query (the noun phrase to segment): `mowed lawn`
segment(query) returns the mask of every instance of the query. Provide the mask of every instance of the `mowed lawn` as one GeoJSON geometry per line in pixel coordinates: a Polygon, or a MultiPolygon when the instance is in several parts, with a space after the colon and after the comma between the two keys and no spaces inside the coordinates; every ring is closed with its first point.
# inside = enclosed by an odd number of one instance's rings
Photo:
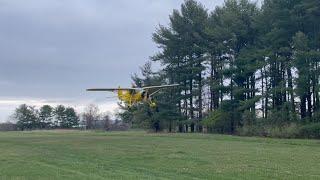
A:
{"type": "Polygon", "coordinates": [[[256,179],[320,179],[320,140],[292,140],[257,138],[238,137],[219,135],[195,134],[151,134],[140,131],[126,132],[99,132],[65,131],[35,131],[31,132],[0,132],[0,179],[106,179],[256,179]]]}

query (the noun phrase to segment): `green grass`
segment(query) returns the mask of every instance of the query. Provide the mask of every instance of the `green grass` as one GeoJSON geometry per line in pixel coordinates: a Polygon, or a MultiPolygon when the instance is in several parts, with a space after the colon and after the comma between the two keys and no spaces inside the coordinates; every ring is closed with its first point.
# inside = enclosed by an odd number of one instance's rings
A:
{"type": "Polygon", "coordinates": [[[316,140],[293,140],[237,137],[218,135],[188,134],[150,134],[142,132],[112,132],[108,133],[102,132],[58,131],[35,131],[33,132],[6,132],[0,133],[0,179],[87,179],[256,179],[320,179],[320,142],[316,140]]]}

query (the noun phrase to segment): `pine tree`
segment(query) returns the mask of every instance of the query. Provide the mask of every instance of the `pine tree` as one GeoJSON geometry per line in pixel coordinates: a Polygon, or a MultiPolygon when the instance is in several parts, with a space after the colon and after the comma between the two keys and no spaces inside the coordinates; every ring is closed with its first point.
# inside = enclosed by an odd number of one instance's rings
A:
{"type": "Polygon", "coordinates": [[[60,127],[65,128],[66,120],[65,110],[66,110],[65,106],[61,105],[58,105],[55,109],[54,111],[55,115],[55,119],[53,125],[55,125],[53,126],[57,128],[60,127]]]}
{"type": "Polygon", "coordinates": [[[38,119],[36,110],[33,106],[29,106],[25,104],[22,104],[15,110],[14,117],[17,121],[17,126],[22,130],[29,130],[37,128],[37,119],[38,119]]]}
{"type": "Polygon", "coordinates": [[[79,124],[79,118],[75,110],[71,107],[67,107],[65,110],[65,120],[62,122],[61,127],[66,128],[74,128],[78,126],[79,124]]]}
{"type": "Polygon", "coordinates": [[[54,110],[50,105],[45,105],[41,107],[39,111],[39,118],[40,124],[40,128],[50,128],[53,122],[54,110]]]}

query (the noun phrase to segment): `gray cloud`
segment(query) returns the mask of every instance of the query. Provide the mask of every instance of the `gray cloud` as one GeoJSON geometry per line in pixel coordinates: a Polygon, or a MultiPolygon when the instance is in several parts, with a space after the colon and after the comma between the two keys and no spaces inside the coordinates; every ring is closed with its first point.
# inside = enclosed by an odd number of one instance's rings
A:
{"type": "MultiPolygon", "coordinates": [[[[93,0],[89,1],[81,0],[1,0],[0,5],[0,93],[0,100],[8,98],[51,99],[71,99],[76,104],[85,100],[97,101],[97,97],[103,99],[105,95],[89,94],[84,91],[87,87],[102,87],[125,86],[130,84],[130,75],[138,71],[138,67],[157,51],[156,45],[151,41],[151,36],[158,24],[167,24],[169,15],[173,9],[179,8],[183,0],[107,0],[93,0]]],[[[205,0],[201,2],[211,9],[215,6],[222,4],[223,0],[205,0]]],[[[0,105],[0,119],[9,108],[0,105]]]]}

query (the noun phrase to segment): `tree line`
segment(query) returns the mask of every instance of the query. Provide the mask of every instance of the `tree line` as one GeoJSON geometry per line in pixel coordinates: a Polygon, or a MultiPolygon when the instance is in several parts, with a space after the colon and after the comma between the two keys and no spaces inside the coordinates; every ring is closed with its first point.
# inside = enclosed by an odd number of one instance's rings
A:
{"type": "Polygon", "coordinates": [[[66,107],[63,105],[59,105],[55,107],[55,108],[49,105],[45,105],[37,109],[33,106],[25,105],[27,104],[23,104],[16,108],[13,117],[16,121],[17,127],[21,130],[44,129],[63,128],[61,129],[78,128],[80,119],[74,108],[70,107],[66,107]]]}
{"type": "Polygon", "coordinates": [[[319,86],[320,38],[320,0],[263,0],[262,5],[246,0],[225,0],[224,4],[210,11],[199,2],[192,0],[185,0],[180,9],[173,11],[169,17],[170,23],[166,26],[160,24],[153,36],[153,41],[159,46],[159,52],[151,57],[151,61],[160,62],[161,66],[160,71],[152,72],[151,62],[146,63],[141,69],[142,76],[134,75],[132,79],[137,86],[143,86],[168,83],[177,83],[181,85],[177,88],[163,91],[156,96],[159,108],[159,112],[152,110],[148,106],[141,104],[129,109],[124,108],[124,112],[119,114],[124,120],[136,125],[153,129],[183,132],[203,131],[233,134],[240,133],[251,135],[268,135],[283,136],[281,135],[295,136],[301,132],[305,134],[319,132],[320,111],[319,86]]]}
{"type": "Polygon", "coordinates": [[[113,130],[125,130],[129,129],[129,125],[121,121],[116,119],[112,120],[109,112],[100,112],[98,106],[91,104],[85,107],[83,112],[79,113],[72,107],[67,107],[63,105],[58,105],[55,107],[48,105],[44,105],[39,108],[29,105],[23,104],[17,107],[11,117],[14,122],[2,123],[0,125],[0,131],[11,130],[24,130],[47,129],[72,129],[95,130],[97,129],[110,131],[113,130]]]}

